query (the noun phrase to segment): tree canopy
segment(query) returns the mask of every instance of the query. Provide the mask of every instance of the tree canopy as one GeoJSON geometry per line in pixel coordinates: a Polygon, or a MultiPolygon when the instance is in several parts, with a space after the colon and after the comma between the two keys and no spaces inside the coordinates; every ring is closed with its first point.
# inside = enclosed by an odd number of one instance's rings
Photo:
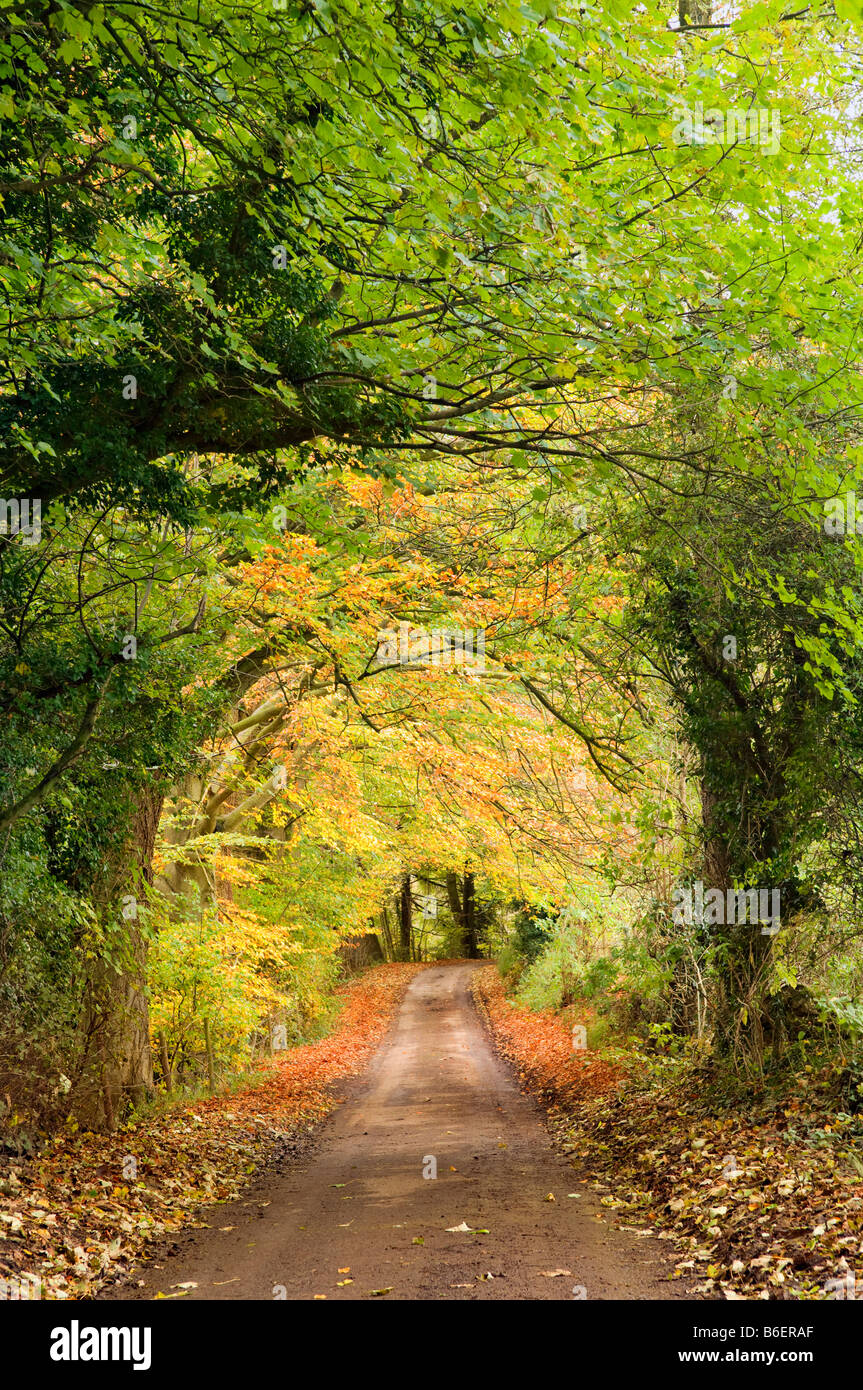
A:
{"type": "Polygon", "coordinates": [[[390,957],[544,947],[568,971],[566,930],[640,936],[647,956],[709,976],[715,1051],[757,1072],[768,1040],[781,1047],[779,992],[833,989],[824,963],[837,955],[856,981],[863,731],[860,720],[859,366],[861,210],[858,25],[849,0],[791,10],[773,0],[738,7],[448,0],[215,0],[211,5],[0,0],[0,288],[0,709],[6,727],[0,755],[0,995],[13,1041],[48,1020],[37,1045],[73,1079],[82,1111],[107,1121],[153,1088],[156,1033],[176,1066],[199,1067],[211,1020],[232,1063],[256,1048],[283,1013],[300,1037],[322,1011],[344,941],[375,934],[390,957]],[[776,937],[753,923],[674,923],[674,893],[698,880],[720,895],[773,887],[792,926],[776,937]]]}

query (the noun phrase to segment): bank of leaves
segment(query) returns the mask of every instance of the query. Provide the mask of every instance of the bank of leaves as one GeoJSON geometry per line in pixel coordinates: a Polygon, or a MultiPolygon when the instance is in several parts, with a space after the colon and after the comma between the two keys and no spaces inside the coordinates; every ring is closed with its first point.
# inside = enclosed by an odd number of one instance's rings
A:
{"type": "Polygon", "coordinates": [[[710,1298],[775,1300],[861,1297],[863,1290],[863,1124],[837,1106],[835,1068],[816,1057],[785,1092],[729,1106],[710,1075],[690,1066],[674,1067],[664,1076],[643,1053],[608,1060],[598,1053],[573,1053],[569,1022],[557,1014],[520,1008],[506,998],[503,982],[492,969],[477,972],[474,994],[500,1051],[517,1069],[523,1086],[548,1108],[553,1131],[581,1174],[601,1195],[599,1200],[617,1226],[668,1240],[676,1255],[672,1278],[696,1279],[691,1292],[710,1298]]]}
{"type": "Polygon", "coordinates": [[[403,992],[421,964],[382,964],[336,990],[342,1009],[333,1031],[320,1041],[293,1048],[268,1064],[254,1086],[155,1117],[140,1116],[110,1135],[82,1132],[61,1135],[33,1158],[0,1157],[0,1280],[7,1293],[38,1289],[44,1299],[74,1299],[92,1296],[104,1283],[125,1275],[150,1242],[184,1226],[209,1223],[198,1208],[235,1199],[253,1173],[275,1149],[291,1148],[337,1105],[335,1083],[360,1073],[384,1035],[403,992]]]}

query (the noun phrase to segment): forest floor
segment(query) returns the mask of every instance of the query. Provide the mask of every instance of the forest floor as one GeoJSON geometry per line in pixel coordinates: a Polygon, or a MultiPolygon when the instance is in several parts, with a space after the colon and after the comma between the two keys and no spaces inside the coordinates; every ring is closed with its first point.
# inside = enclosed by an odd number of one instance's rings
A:
{"type": "Polygon", "coordinates": [[[863,1299],[863,1115],[846,1113],[836,1087],[837,1060],[815,1046],[810,1061],[772,1091],[728,1093],[710,1067],[630,1052],[573,1052],[570,1018],[520,1007],[507,997],[499,973],[488,969],[475,977],[474,994],[500,1052],[516,1067],[523,1086],[546,1106],[554,1136],[619,1228],[662,1240],[673,1255],[673,1277],[693,1280],[690,1296],[718,1299],[806,1300],[863,1299]]]}
{"type": "Polygon", "coordinates": [[[179,1299],[800,1299],[851,1296],[863,1261],[863,1189],[853,1151],[855,1117],[837,1115],[811,1066],[790,1098],[746,1106],[725,1105],[690,1068],[657,1066],[634,1054],[573,1052],[569,1019],[513,1004],[493,964],[461,963],[378,966],[338,990],[343,1006],[333,1032],[321,1041],[290,1049],[244,1090],[140,1117],[112,1135],[63,1134],[30,1159],[0,1158],[0,1279],[30,1281],[44,1298],[179,1299]]]}
{"type": "Polygon", "coordinates": [[[337,989],[340,1012],[332,1031],[322,1040],[288,1049],[263,1066],[254,1082],[237,1091],[193,1103],[178,1093],[162,1113],[146,1110],[109,1135],[69,1130],[49,1138],[32,1158],[0,1152],[0,1297],[58,1299],[92,1297],[104,1283],[125,1275],[142,1252],[170,1233],[211,1219],[210,1205],[238,1198],[254,1174],[265,1173],[306,1150],[321,1122],[338,1104],[337,1084],[362,1072],[384,1037],[407,986],[424,965],[400,964],[377,967],[337,989]]]}
{"type": "Polygon", "coordinates": [[[571,1163],[553,1148],[541,1111],[519,1088],[511,1070],[496,1054],[472,1000],[470,986],[479,965],[462,963],[426,967],[409,985],[394,1026],[360,1081],[352,1082],[337,1109],[318,1134],[314,1151],[261,1175],[240,1198],[209,1214],[210,1227],[177,1234],[123,1283],[103,1288],[100,1298],[295,1299],[664,1299],[687,1297],[684,1281],[670,1284],[666,1248],[658,1241],[613,1229],[599,1200],[574,1178],[571,1163]]]}

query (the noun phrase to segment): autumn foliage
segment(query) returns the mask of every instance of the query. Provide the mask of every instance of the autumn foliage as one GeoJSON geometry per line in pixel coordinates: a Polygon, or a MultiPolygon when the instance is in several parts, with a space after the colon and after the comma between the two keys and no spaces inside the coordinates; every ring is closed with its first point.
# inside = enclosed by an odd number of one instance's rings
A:
{"type": "Polygon", "coordinates": [[[105,1281],[125,1275],[148,1244],[198,1220],[212,1220],[196,1209],[236,1198],[253,1171],[274,1154],[298,1149],[304,1135],[338,1104],[335,1084],[360,1072],[382,1039],[403,992],[420,965],[400,964],[379,967],[338,989],[342,1010],[333,1032],[321,1041],[291,1049],[267,1065],[259,1081],[248,1089],[127,1125],[114,1134],[70,1133],[56,1138],[35,1161],[0,1160],[0,1190],[3,1194],[0,1234],[0,1277],[41,1282],[42,1297],[60,1299],[92,1296],[105,1281]]]}
{"type": "Polygon", "coordinates": [[[525,1088],[538,1099],[549,1106],[574,1104],[588,1096],[617,1090],[623,1069],[592,1054],[574,1050],[570,1027],[561,1016],[550,1011],[536,1011],[518,1006],[506,997],[504,983],[496,969],[478,971],[471,986],[478,1006],[488,1021],[497,1049],[516,1069],[525,1088]]]}
{"type": "Polygon", "coordinates": [[[687,1296],[733,1299],[822,1299],[830,1289],[838,1297],[854,1297],[854,1271],[863,1248],[863,1164],[856,1158],[857,1174],[834,1151],[834,1140],[855,1146],[854,1116],[837,1113],[830,1101],[831,1067],[802,1073],[793,1094],[742,1109],[719,1104],[719,1097],[693,1074],[658,1079],[644,1054],[634,1054],[626,1067],[610,1064],[595,1053],[573,1053],[567,1025],[559,1015],[523,1008],[506,998],[503,980],[491,969],[477,972],[472,988],[499,1050],[517,1070],[524,1087],[547,1107],[556,1137],[617,1225],[666,1240],[676,1256],[673,1278],[686,1281],[687,1296]]]}

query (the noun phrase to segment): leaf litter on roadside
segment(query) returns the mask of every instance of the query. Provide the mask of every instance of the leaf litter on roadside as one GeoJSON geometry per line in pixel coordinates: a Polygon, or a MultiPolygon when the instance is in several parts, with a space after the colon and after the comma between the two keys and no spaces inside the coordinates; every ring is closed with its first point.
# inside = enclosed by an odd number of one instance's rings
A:
{"type": "MultiPolygon", "coordinates": [[[[33,1158],[0,1157],[0,1277],[37,1281],[42,1299],[72,1299],[92,1296],[107,1280],[124,1276],[149,1242],[184,1227],[200,1225],[199,1207],[237,1199],[251,1174],[281,1142],[312,1129],[334,1106],[332,1083],[360,1072],[382,1039],[408,982],[425,965],[404,963],[376,968],[338,989],[343,1008],[333,1031],[320,1041],[289,1049],[267,1064],[264,1079],[244,1090],[127,1123],[111,1134],[76,1132],[53,1137],[33,1158]],[[136,1179],[124,1177],[133,1158],[136,1179]]],[[[159,1299],[183,1297],[189,1289],[158,1295],[159,1299]]]]}
{"type": "Polygon", "coordinates": [[[838,1113],[829,1097],[829,1076],[810,1070],[796,1079],[796,1095],[732,1110],[710,1094],[703,1077],[683,1073],[670,1080],[654,1077],[636,1057],[628,1067],[593,1054],[573,1053],[569,1027],[558,1015],[518,1007],[505,998],[504,984],[496,970],[477,971],[471,988],[500,1053],[516,1067],[523,1085],[547,1107],[556,1138],[591,1182],[606,1215],[642,1235],[667,1240],[678,1256],[671,1278],[693,1278],[693,1294],[726,1299],[824,1299],[842,1278],[859,1278],[863,1263],[863,1165],[853,1146],[863,1147],[858,1117],[838,1113]]]}

